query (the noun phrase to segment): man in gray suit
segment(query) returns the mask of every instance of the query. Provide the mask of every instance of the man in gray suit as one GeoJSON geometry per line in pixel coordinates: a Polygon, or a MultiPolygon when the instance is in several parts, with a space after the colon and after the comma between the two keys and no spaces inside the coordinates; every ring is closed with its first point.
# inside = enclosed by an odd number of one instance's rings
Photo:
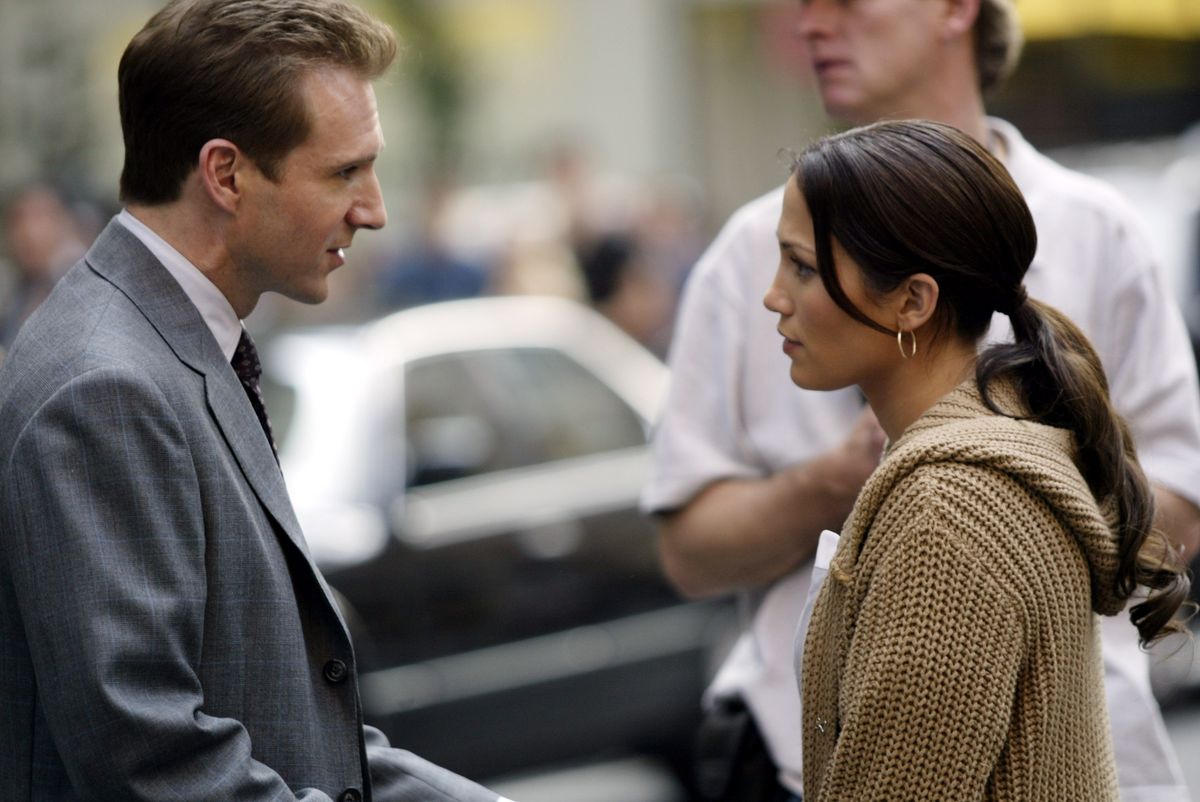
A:
{"type": "Polygon", "coordinates": [[[386,800],[495,802],[495,793],[390,746],[380,732],[363,726],[352,647],[344,622],[310,557],[286,493],[257,390],[257,357],[240,323],[266,290],[317,303],[358,228],[381,228],[387,219],[373,165],[383,145],[371,82],[389,66],[397,48],[391,29],[339,0],[176,0],[153,17],[128,45],[119,70],[121,120],[127,152],[120,186],[126,207],[23,328],[0,374],[0,794],[5,800],[386,800]]]}

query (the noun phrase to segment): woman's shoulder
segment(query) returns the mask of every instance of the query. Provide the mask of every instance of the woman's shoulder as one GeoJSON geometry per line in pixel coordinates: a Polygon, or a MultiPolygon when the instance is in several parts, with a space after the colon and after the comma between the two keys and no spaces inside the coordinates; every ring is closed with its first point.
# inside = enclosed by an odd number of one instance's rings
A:
{"type": "Polygon", "coordinates": [[[1043,472],[1032,472],[991,462],[941,461],[921,464],[908,475],[881,506],[878,519],[882,529],[894,529],[898,544],[914,540],[936,544],[940,550],[971,555],[986,572],[1002,585],[1025,582],[1031,571],[1043,571],[1055,565],[1062,571],[1079,562],[1081,543],[1107,541],[1109,530],[1098,505],[1082,482],[1062,481],[1043,472]]]}

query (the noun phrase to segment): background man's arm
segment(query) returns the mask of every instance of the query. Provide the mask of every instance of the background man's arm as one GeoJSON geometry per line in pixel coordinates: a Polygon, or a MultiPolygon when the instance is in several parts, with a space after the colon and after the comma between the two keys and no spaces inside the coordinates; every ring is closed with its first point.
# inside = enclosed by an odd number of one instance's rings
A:
{"type": "Polygon", "coordinates": [[[1104,233],[1103,250],[1107,307],[1102,314],[1103,329],[1094,336],[1108,376],[1113,403],[1130,425],[1141,463],[1153,486],[1158,507],[1155,524],[1181,549],[1185,562],[1195,558],[1200,550],[1200,415],[1200,390],[1191,343],[1181,312],[1159,268],[1152,243],[1140,225],[1136,212],[1118,197],[1108,203],[1112,219],[1098,223],[1095,230],[1104,233]]]}
{"type": "Polygon", "coordinates": [[[1200,510],[1191,502],[1171,490],[1156,484],[1154,488],[1157,506],[1155,523],[1181,550],[1183,562],[1188,563],[1200,553],[1200,510]]]}
{"type": "Polygon", "coordinates": [[[812,554],[822,528],[839,529],[865,479],[877,464],[884,436],[868,410],[854,427],[854,398],[789,398],[803,392],[791,384],[783,354],[773,363],[760,358],[776,343],[774,318],[761,304],[779,257],[775,231],[783,201],[781,189],[751,202],[734,214],[695,266],[683,295],[671,350],[671,389],[655,437],[655,473],[643,498],[643,508],[657,516],[661,561],[668,579],[686,596],[706,596],[768,584],[795,569],[812,554]],[[814,420],[826,421],[822,446],[807,448],[795,440],[788,415],[806,416],[811,408],[814,420]],[[764,451],[761,444],[774,438],[789,445],[764,451]],[[778,394],[772,402],[747,404],[765,393],[778,394]],[[796,461],[786,468],[780,458],[796,461]]]}
{"type": "Polygon", "coordinates": [[[680,509],[660,517],[659,551],[665,574],[682,594],[693,597],[709,596],[770,583],[795,569],[812,555],[822,529],[840,530],[862,485],[878,463],[884,435],[868,408],[841,447],[764,478],[719,480],[709,485],[680,509]]]}

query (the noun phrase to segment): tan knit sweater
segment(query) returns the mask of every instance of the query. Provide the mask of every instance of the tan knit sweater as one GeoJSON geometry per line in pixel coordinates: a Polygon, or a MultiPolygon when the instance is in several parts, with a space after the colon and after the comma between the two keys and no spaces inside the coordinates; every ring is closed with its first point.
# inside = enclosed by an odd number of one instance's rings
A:
{"type": "MultiPolygon", "coordinates": [[[[1072,438],[1063,430],[995,415],[985,409],[972,378],[931,408],[893,444],[859,496],[815,606],[803,653],[805,802],[988,800],[1094,802],[1118,799],[1116,771],[1107,722],[1096,612],[1112,615],[1124,607],[1112,584],[1118,560],[1114,534],[1072,461],[1072,438]]],[[[1014,395],[1001,387],[992,396],[1008,411],[1020,409],[1014,395]]]]}

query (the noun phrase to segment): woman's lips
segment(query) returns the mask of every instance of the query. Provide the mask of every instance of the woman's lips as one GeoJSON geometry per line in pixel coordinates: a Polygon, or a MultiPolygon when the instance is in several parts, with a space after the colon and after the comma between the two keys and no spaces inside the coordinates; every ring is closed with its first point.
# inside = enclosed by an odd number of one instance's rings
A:
{"type": "Polygon", "coordinates": [[[799,341],[791,339],[781,333],[780,333],[783,338],[783,342],[782,346],[784,353],[790,355],[795,351],[802,347],[802,345],[799,341]]]}

